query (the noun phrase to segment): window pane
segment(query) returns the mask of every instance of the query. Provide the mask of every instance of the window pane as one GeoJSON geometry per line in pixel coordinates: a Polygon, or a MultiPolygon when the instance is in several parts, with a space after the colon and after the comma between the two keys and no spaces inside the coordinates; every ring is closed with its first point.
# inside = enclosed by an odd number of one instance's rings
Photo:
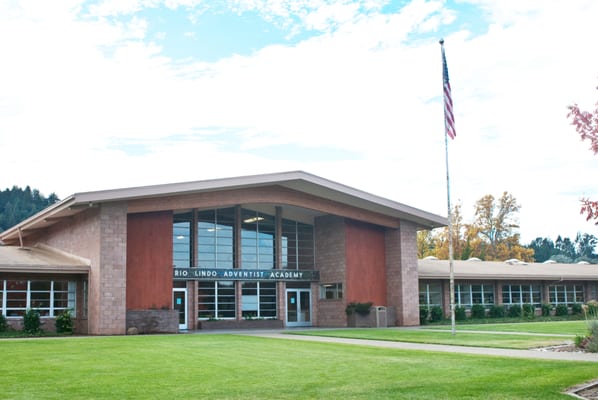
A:
{"type": "Polygon", "coordinates": [[[204,268],[233,268],[234,264],[234,253],[233,238],[235,215],[235,208],[225,208],[223,209],[206,210],[198,212],[197,234],[198,238],[197,257],[199,267],[204,268]]]}
{"type": "Polygon", "coordinates": [[[173,263],[175,267],[183,268],[187,268],[191,266],[191,227],[192,213],[183,213],[173,215],[173,263]]]}

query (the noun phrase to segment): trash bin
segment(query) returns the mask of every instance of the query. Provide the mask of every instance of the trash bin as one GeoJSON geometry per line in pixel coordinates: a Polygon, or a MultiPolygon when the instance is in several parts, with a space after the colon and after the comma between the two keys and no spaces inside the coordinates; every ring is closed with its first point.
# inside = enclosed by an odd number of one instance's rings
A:
{"type": "Polygon", "coordinates": [[[375,306],[376,318],[376,327],[380,328],[381,327],[386,327],[388,326],[387,321],[387,311],[386,307],[382,306],[375,306]]]}

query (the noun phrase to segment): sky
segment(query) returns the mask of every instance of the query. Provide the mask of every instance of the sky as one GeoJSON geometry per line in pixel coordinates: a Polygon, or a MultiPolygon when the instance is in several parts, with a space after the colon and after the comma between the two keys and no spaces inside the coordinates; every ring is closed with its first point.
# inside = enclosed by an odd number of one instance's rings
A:
{"type": "Polygon", "coordinates": [[[440,215],[447,215],[447,174],[442,92],[441,37],[444,41],[455,115],[456,138],[447,143],[451,204],[461,204],[464,222],[472,222],[475,202],[489,193],[498,199],[505,190],[518,199],[521,241],[524,245],[537,237],[575,237],[578,232],[598,235],[598,228],[579,214],[581,197],[598,198],[598,159],[580,139],[567,118],[567,106],[577,102],[582,109],[593,110],[598,99],[598,53],[596,49],[598,0],[457,0],[453,1],[391,0],[337,1],[329,0],[109,0],[87,1],[0,0],[0,190],[14,186],[38,188],[42,194],[56,193],[61,199],[78,192],[299,170],[440,215]]]}

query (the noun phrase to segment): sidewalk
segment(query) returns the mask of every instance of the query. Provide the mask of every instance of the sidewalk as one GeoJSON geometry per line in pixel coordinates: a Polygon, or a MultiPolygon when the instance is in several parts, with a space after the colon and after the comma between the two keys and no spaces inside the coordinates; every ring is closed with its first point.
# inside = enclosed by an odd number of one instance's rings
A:
{"type": "Polygon", "coordinates": [[[523,350],[459,346],[415,343],[374,340],[341,338],[318,336],[310,336],[287,334],[292,331],[279,330],[281,331],[237,331],[233,334],[279,339],[306,341],[368,346],[396,349],[471,354],[479,355],[550,360],[573,361],[598,362],[598,353],[566,352],[539,350],[523,350]]]}

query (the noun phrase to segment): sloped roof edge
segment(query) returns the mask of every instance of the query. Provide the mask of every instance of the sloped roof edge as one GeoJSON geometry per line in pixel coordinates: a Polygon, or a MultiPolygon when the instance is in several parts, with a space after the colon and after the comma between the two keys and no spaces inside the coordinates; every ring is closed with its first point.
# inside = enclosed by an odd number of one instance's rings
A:
{"type": "Polygon", "coordinates": [[[244,188],[272,185],[277,185],[368,210],[382,214],[414,222],[419,228],[430,229],[447,225],[447,218],[378,196],[302,171],[289,171],[284,172],[195,181],[115,189],[75,193],[64,200],[53,205],[0,234],[0,240],[15,240],[18,236],[19,230],[33,227],[48,217],[59,213],[63,215],[68,214],[67,209],[72,210],[71,214],[86,207],[106,202],[122,201],[146,198],[188,194],[197,192],[244,188]]]}

